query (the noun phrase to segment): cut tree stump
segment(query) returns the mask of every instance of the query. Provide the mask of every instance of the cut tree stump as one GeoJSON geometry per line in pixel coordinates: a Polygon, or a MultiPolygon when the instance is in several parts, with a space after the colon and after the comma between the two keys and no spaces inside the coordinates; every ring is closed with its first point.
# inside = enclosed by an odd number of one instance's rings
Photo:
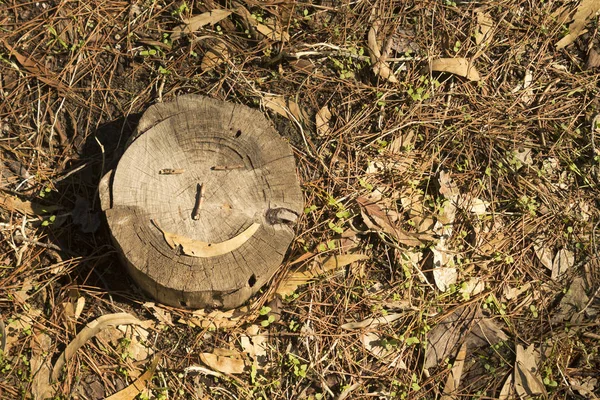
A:
{"type": "Polygon", "coordinates": [[[278,268],[294,236],[293,225],[303,209],[303,198],[296,174],[294,158],[290,147],[260,112],[247,107],[195,95],[180,96],[173,102],[153,105],[144,114],[116,168],[105,175],[100,184],[101,203],[115,244],[130,274],[139,286],[158,301],[171,306],[193,308],[213,307],[234,308],[246,301],[268,281],[278,268]]]}

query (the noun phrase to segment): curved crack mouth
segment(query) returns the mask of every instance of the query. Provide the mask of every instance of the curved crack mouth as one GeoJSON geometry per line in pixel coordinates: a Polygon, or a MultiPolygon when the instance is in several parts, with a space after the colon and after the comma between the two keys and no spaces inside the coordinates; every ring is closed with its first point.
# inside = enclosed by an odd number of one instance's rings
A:
{"type": "Polygon", "coordinates": [[[296,222],[298,218],[298,214],[292,210],[285,208],[272,208],[267,210],[265,216],[268,223],[272,225],[281,224],[291,225],[296,222]]]}

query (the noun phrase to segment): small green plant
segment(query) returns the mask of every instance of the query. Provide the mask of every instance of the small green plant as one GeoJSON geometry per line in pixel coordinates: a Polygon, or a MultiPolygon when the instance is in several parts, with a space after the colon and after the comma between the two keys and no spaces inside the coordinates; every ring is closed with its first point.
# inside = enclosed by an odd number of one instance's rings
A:
{"type": "Polygon", "coordinates": [[[268,314],[272,311],[271,307],[265,306],[263,306],[259,311],[259,315],[266,318],[261,321],[261,326],[266,327],[267,327],[272,324],[275,320],[275,316],[271,314],[268,314]]]}
{"type": "Polygon", "coordinates": [[[307,373],[308,365],[306,364],[301,363],[301,362],[298,358],[298,357],[291,353],[288,353],[288,365],[289,365],[293,368],[293,372],[295,376],[301,378],[305,378],[307,373]]]}
{"type": "Polygon", "coordinates": [[[189,9],[186,3],[184,1],[183,3],[176,8],[176,9],[171,12],[171,15],[176,17],[181,15],[185,12],[189,10],[189,9]]]}
{"type": "Polygon", "coordinates": [[[57,216],[53,215],[46,219],[40,224],[45,227],[50,225],[54,223],[56,219],[56,217],[57,216]]]}

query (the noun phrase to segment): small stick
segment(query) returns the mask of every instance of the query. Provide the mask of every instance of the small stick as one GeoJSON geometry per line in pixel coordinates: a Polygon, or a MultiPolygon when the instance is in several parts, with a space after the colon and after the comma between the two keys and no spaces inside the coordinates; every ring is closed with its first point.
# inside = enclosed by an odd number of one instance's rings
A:
{"type": "Polygon", "coordinates": [[[194,208],[192,212],[192,219],[194,220],[198,220],[199,218],[199,212],[203,203],[204,199],[205,185],[203,184],[198,184],[197,187],[197,191],[196,202],[194,208]]]}
{"type": "Polygon", "coordinates": [[[214,166],[210,169],[213,170],[222,171],[227,170],[231,170],[244,168],[244,165],[242,164],[236,164],[234,165],[220,165],[214,166]]]}
{"type": "Polygon", "coordinates": [[[164,168],[166,169],[162,169],[157,172],[161,175],[170,175],[181,174],[185,172],[185,170],[183,169],[178,169],[164,168]]]}

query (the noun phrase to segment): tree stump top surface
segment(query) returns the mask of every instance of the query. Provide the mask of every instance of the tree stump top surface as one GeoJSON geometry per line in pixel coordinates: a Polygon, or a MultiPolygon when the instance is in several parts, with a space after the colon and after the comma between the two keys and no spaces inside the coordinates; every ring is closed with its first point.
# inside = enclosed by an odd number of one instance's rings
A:
{"type": "Polygon", "coordinates": [[[114,243],[120,251],[130,274],[143,289],[159,301],[172,306],[198,308],[209,306],[231,308],[240,305],[268,281],[279,266],[294,235],[292,226],[303,207],[302,193],[296,176],[294,159],[290,148],[261,113],[245,106],[222,102],[201,96],[190,95],[178,97],[174,102],[153,105],[143,115],[136,131],[116,168],[105,176],[100,185],[101,198],[114,243]]]}

